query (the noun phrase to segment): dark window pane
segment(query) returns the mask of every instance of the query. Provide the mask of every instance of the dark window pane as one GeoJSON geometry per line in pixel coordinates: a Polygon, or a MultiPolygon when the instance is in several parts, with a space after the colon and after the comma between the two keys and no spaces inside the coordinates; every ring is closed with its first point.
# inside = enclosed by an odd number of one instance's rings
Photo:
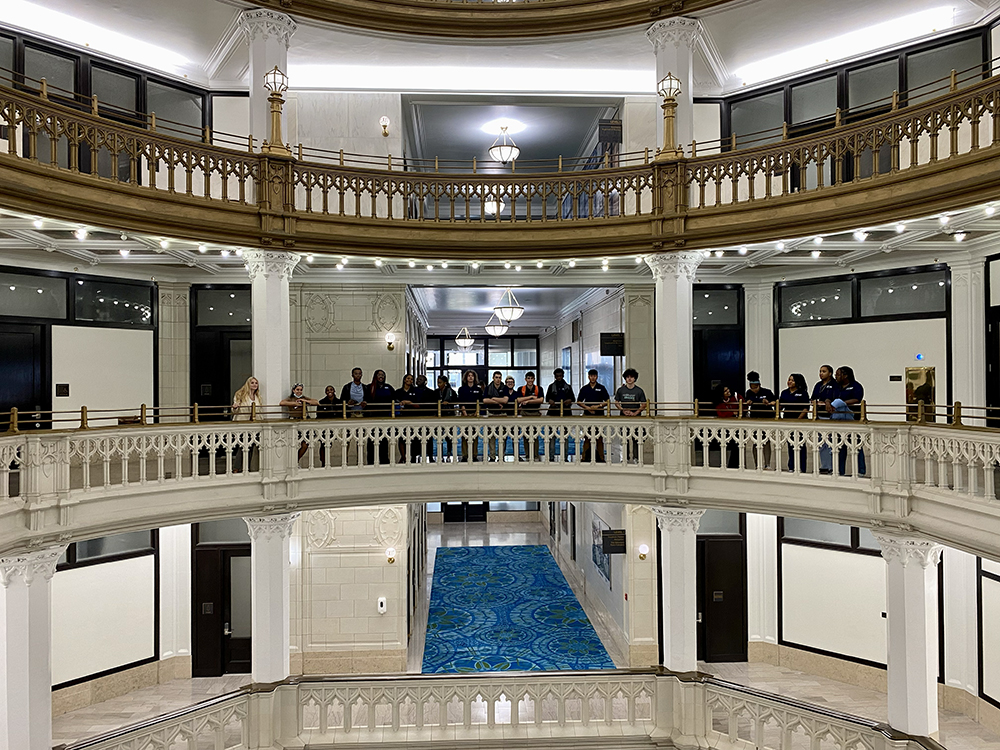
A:
{"type": "Polygon", "coordinates": [[[706,510],[700,521],[697,535],[740,535],[740,513],[734,511],[712,510],[706,510]]]}
{"type": "Polygon", "coordinates": [[[700,290],[695,286],[693,305],[693,323],[698,326],[709,325],[735,325],[739,324],[738,304],[739,292],[735,290],[700,290]]]}
{"type": "Polygon", "coordinates": [[[791,87],[792,123],[800,123],[833,116],[837,107],[837,80],[835,75],[820,80],[791,87]]]}
{"type": "Polygon", "coordinates": [[[875,106],[887,106],[891,104],[891,96],[893,91],[898,89],[898,62],[894,59],[848,72],[848,106],[853,111],[861,110],[875,106]]]}
{"type": "Polygon", "coordinates": [[[157,114],[157,130],[176,137],[192,138],[197,140],[202,138],[202,125],[203,95],[149,81],[147,85],[147,112],[157,114]]]}
{"type": "Polygon", "coordinates": [[[251,291],[247,289],[218,290],[214,289],[198,289],[196,296],[196,325],[203,326],[246,326],[252,322],[252,311],[251,291]]]}
{"type": "Polygon", "coordinates": [[[880,546],[873,534],[869,529],[860,526],[859,531],[859,549],[876,550],[881,550],[880,546]]]}
{"type": "Polygon", "coordinates": [[[66,280],[60,278],[0,273],[0,315],[43,318],[65,319],[67,315],[67,305],[66,280]]]}
{"type": "Polygon", "coordinates": [[[144,550],[152,549],[151,531],[142,531],[140,532],[130,532],[88,540],[77,544],[77,562],[144,550]]]}
{"type": "Polygon", "coordinates": [[[936,271],[888,277],[862,279],[860,283],[861,313],[863,317],[896,314],[944,312],[947,298],[946,271],[936,271]]]}
{"type": "Polygon", "coordinates": [[[68,98],[76,89],[76,60],[26,46],[24,51],[25,59],[25,75],[29,80],[25,83],[32,88],[37,88],[39,79],[45,78],[50,89],[56,88],[64,90],[52,93],[68,98]]]}
{"type": "Polygon", "coordinates": [[[0,36],[0,83],[9,86],[12,81],[13,63],[13,54],[14,46],[13,39],[4,36],[0,36]]]}
{"type": "Polygon", "coordinates": [[[91,70],[92,88],[92,93],[97,96],[101,105],[113,107],[121,114],[133,113],[137,108],[136,97],[137,82],[134,77],[125,75],[93,66],[91,70]]]}
{"type": "Polygon", "coordinates": [[[784,323],[847,318],[852,316],[851,291],[851,280],[799,286],[780,287],[780,322],[784,323]]]}
{"type": "Polygon", "coordinates": [[[539,509],[541,503],[537,502],[490,502],[490,511],[534,511],[539,509]]]}
{"type": "MultiPolygon", "coordinates": [[[[949,91],[951,69],[960,73],[983,63],[982,40],[978,37],[966,40],[924,52],[907,55],[907,84],[909,93],[908,102],[914,104],[945,94],[949,91]]],[[[961,77],[965,84],[970,84],[975,80],[968,77],[971,73],[961,77]]]]}
{"type": "Polygon", "coordinates": [[[816,541],[851,546],[851,527],[839,524],[821,521],[791,518],[784,518],[784,534],[783,538],[807,541],[816,541]]]}
{"type": "Polygon", "coordinates": [[[736,134],[738,148],[746,148],[781,141],[784,118],[784,95],[781,91],[731,104],[731,132],[736,134]]]}
{"type": "Polygon", "coordinates": [[[75,312],[77,321],[88,321],[131,324],[132,325],[152,325],[152,289],[147,286],[131,285],[101,281],[78,280],[74,286],[75,298],[75,312]]]}
{"type": "Polygon", "coordinates": [[[198,523],[198,538],[199,544],[218,543],[239,543],[250,542],[248,528],[243,518],[234,518],[198,523]]]}

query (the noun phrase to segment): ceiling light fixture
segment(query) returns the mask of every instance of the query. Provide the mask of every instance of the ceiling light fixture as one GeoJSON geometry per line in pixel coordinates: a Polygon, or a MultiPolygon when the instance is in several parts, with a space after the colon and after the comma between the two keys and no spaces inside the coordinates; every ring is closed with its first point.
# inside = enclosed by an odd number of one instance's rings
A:
{"type": "Polygon", "coordinates": [[[814,245],[821,245],[823,241],[823,237],[821,236],[815,236],[812,241],[814,245]]]}
{"type": "Polygon", "coordinates": [[[511,263],[509,262],[505,262],[504,264],[504,268],[506,269],[510,269],[511,267],[511,263]]]}
{"type": "Polygon", "coordinates": [[[538,269],[542,269],[544,265],[542,261],[537,261],[536,264],[536,266],[538,269]]]}
{"type": "Polygon", "coordinates": [[[741,246],[738,250],[739,255],[743,256],[747,255],[748,251],[748,250],[747,246],[743,245],[745,246],[741,246]]]}
{"type": "Polygon", "coordinates": [[[863,242],[867,239],[868,235],[867,231],[859,230],[855,230],[853,234],[854,239],[859,242],[863,242]]]}
{"type": "Polygon", "coordinates": [[[42,227],[44,222],[40,219],[35,219],[33,222],[33,226],[37,229],[43,228],[42,227]]]}
{"type": "Polygon", "coordinates": [[[715,257],[717,258],[721,258],[725,255],[723,250],[716,250],[715,253],[715,257]]]}
{"type": "Polygon", "coordinates": [[[390,124],[390,117],[383,115],[379,120],[379,124],[382,129],[382,137],[388,137],[389,135],[388,128],[390,124]]]}
{"type": "Polygon", "coordinates": [[[243,253],[243,248],[236,248],[235,253],[236,257],[242,257],[243,253]]]}
{"type": "Polygon", "coordinates": [[[494,309],[494,313],[501,321],[512,322],[520,318],[524,312],[524,308],[520,306],[513,293],[509,286],[502,295],[494,309]]]}
{"type": "Polygon", "coordinates": [[[383,265],[383,261],[381,259],[377,259],[373,262],[376,267],[380,267],[383,265]]]}
{"type": "Polygon", "coordinates": [[[344,266],[348,265],[349,261],[348,257],[344,256],[341,258],[341,262],[344,266]]]}
{"type": "Polygon", "coordinates": [[[496,314],[493,314],[484,328],[492,337],[499,337],[506,333],[509,327],[507,323],[499,319],[496,314]]]}
{"type": "Polygon", "coordinates": [[[427,264],[426,266],[426,270],[429,271],[433,271],[434,269],[434,268],[432,264],[427,264]]]}
{"type": "Polygon", "coordinates": [[[472,261],[471,267],[475,270],[479,268],[480,266],[479,262],[478,261],[474,261],[473,263],[472,261]]]}
{"type": "Polygon", "coordinates": [[[474,343],[474,339],[471,335],[467,327],[463,327],[455,339],[456,344],[462,351],[468,351],[474,343]]]}
{"type": "Polygon", "coordinates": [[[946,226],[949,222],[951,218],[947,215],[943,215],[938,218],[939,222],[942,226],[946,226]]]}
{"type": "Polygon", "coordinates": [[[906,226],[904,223],[900,222],[895,225],[895,230],[897,234],[901,234],[902,233],[906,230],[906,226]]]}
{"type": "Polygon", "coordinates": [[[159,247],[163,250],[165,250],[169,248],[169,242],[165,239],[163,239],[159,241],[159,247]]]}
{"type": "Polygon", "coordinates": [[[344,267],[342,263],[337,263],[335,266],[336,270],[340,271],[343,270],[344,267]]]}
{"type": "Polygon", "coordinates": [[[207,252],[207,246],[203,244],[198,245],[198,251],[203,254],[207,252]]]}
{"type": "Polygon", "coordinates": [[[314,261],[314,256],[311,254],[307,254],[306,257],[306,262],[309,263],[313,263],[314,261]]]}
{"type": "Polygon", "coordinates": [[[814,259],[818,259],[821,255],[821,251],[819,250],[812,250],[811,255],[814,259]]]}
{"type": "Polygon", "coordinates": [[[570,268],[574,268],[576,265],[576,260],[571,260],[567,263],[570,268]]]}
{"type": "Polygon", "coordinates": [[[985,207],[984,212],[986,216],[993,216],[996,210],[994,206],[990,205],[989,205],[985,207]]]}
{"type": "Polygon", "coordinates": [[[84,228],[79,228],[74,231],[74,235],[78,240],[82,241],[86,239],[88,235],[88,231],[84,228]]]}
{"type": "Polygon", "coordinates": [[[495,199],[491,196],[488,196],[483,202],[483,210],[485,214],[492,216],[502,213],[506,207],[504,201],[495,199]]]}
{"type": "Polygon", "coordinates": [[[514,161],[518,158],[520,151],[508,133],[508,126],[504,125],[500,127],[501,132],[488,150],[489,155],[493,160],[505,165],[509,162],[514,161]]]}
{"type": "Polygon", "coordinates": [[[967,236],[967,232],[963,232],[959,231],[961,232],[957,232],[953,235],[956,242],[961,242],[965,240],[967,236]]]}
{"type": "Polygon", "coordinates": [[[786,248],[786,244],[782,241],[780,241],[776,243],[776,250],[779,252],[784,252],[786,248]]]}
{"type": "Polygon", "coordinates": [[[230,253],[231,252],[227,249],[222,249],[219,254],[223,257],[229,257],[230,253]]]}
{"type": "Polygon", "coordinates": [[[442,261],[441,264],[440,263],[442,269],[447,269],[449,264],[448,265],[448,261],[444,260],[446,261],[442,261]]]}
{"type": "Polygon", "coordinates": [[[128,257],[130,252],[131,251],[127,248],[122,248],[119,250],[119,254],[124,258],[128,257]]]}
{"type": "Polygon", "coordinates": [[[416,263],[412,260],[411,259],[408,263],[408,266],[411,268],[415,268],[416,263]]]}
{"type": "Polygon", "coordinates": [[[516,272],[520,272],[522,270],[522,266],[519,264],[515,266],[515,270],[516,272]]]}

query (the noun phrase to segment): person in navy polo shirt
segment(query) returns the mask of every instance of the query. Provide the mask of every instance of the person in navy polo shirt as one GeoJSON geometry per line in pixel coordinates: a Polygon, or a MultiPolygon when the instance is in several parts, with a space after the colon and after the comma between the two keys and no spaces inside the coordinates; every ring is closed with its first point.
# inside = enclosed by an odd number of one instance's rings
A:
{"type": "MultiPolygon", "coordinates": [[[[769,389],[761,386],[760,374],[756,371],[750,371],[747,375],[749,386],[744,395],[744,400],[748,406],[749,417],[759,419],[773,419],[775,414],[776,395],[769,389]]],[[[771,457],[771,445],[769,441],[761,440],[755,431],[754,437],[756,445],[751,446],[755,468],[757,468],[762,456],[764,469],[769,468],[771,457]]]]}
{"type": "MultiPolygon", "coordinates": [[[[603,416],[606,412],[607,404],[610,400],[610,396],[606,388],[598,382],[598,371],[591,368],[588,372],[588,384],[583,386],[578,393],[578,403],[582,408],[585,416],[603,416]]],[[[605,454],[603,437],[596,437],[596,463],[605,463],[605,454]]],[[[591,441],[589,437],[584,439],[581,462],[589,462],[591,458],[591,441]]]]}
{"type": "MultiPolygon", "coordinates": [[[[831,365],[824,364],[820,368],[819,373],[820,381],[815,384],[812,391],[812,400],[818,402],[818,418],[822,420],[830,420],[832,413],[832,402],[839,397],[839,390],[834,377],[834,371],[831,365]]],[[[820,447],[820,474],[832,474],[832,448],[828,441],[824,440],[820,447]]]]}
{"type": "MultiPolygon", "coordinates": [[[[835,373],[835,378],[839,391],[839,396],[851,411],[855,419],[860,419],[861,409],[861,402],[864,398],[864,387],[855,380],[854,371],[850,366],[840,366],[835,373]]],[[[846,445],[839,448],[838,464],[839,474],[844,476],[846,467],[847,449],[846,445]]],[[[858,452],[858,469],[859,475],[866,475],[866,464],[864,452],[859,447],[858,452]]]]}
{"type": "MultiPolygon", "coordinates": [[[[788,376],[787,387],[779,394],[779,403],[782,419],[809,419],[810,402],[808,387],[803,375],[799,373],[793,373],[788,376]]],[[[800,443],[799,454],[799,472],[805,472],[807,450],[803,440],[802,433],[797,433],[794,439],[800,443]]],[[[788,455],[788,471],[795,471],[795,456],[794,445],[791,441],[787,443],[788,455]]]]}

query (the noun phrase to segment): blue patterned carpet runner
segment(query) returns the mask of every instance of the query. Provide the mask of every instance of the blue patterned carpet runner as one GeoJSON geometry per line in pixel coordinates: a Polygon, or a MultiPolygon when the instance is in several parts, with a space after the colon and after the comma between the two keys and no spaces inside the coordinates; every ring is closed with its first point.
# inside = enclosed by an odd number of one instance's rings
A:
{"type": "Polygon", "coordinates": [[[440,547],[436,554],[422,672],[427,673],[457,673],[497,671],[614,669],[613,663],[547,547],[543,546],[499,546],[495,547],[440,547]]]}

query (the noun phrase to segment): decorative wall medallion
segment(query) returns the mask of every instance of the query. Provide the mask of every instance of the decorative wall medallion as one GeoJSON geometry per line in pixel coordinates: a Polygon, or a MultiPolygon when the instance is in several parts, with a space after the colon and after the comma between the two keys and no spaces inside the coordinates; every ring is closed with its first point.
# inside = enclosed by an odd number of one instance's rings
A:
{"type": "Polygon", "coordinates": [[[336,304],[338,297],[327,294],[306,294],[303,318],[309,333],[325,333],[338,330],[336,319],[336,304]]]}
{"type": "Polygon", "coordinates": [[[306,524],[306,531],[309,548],[321,548],[333,546],[337,540],[336,533],[336,515],[331,509],[309,512],[306,524]]]}
{"type": "Polygon", "coordinates": [[[389,331],[397,329],[400,319],[400,303],[396,295],[386,294],[371,297],[372,307],[372,321],[370,330],[377,331],[389,331]]]}
{"type": "Polygon", "coordinates": [[[402,540],[403,518],[399,509],[395,507],[387,507],[380,510],[376,516],[375,527],[375,539],[378,544],[387,546],[397,544],[402,540]]]}

